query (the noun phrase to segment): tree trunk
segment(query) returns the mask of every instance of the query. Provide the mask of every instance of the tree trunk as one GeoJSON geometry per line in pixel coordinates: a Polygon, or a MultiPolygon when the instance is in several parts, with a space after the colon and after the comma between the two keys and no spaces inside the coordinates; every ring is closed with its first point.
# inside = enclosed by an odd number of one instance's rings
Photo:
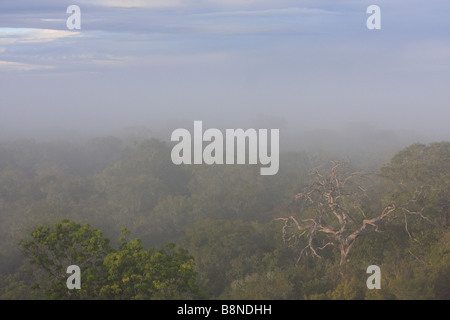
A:
{"type": "Polygon", "coordinates": [[[349,252],[350,252],[352,247],[353,247],[354,242],[351,242],[350,244],[346,242],[341,242],[340,245],[340,255],[341,253],[340,262],[340,266],[342,266],[346,264],[348,260],[349,252]]]}

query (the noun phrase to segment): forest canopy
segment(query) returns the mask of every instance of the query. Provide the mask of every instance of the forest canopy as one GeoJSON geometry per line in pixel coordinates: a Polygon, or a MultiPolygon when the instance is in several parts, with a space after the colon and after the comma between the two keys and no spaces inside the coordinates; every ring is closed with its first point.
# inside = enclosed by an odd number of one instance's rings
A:
{"type": "Polygon", "coordinates": [[[207,166],[176,166],[170,160],[170,148],[165,142],[155,139],[126,140],[114,137],[100,137],[83,143],[18,141],[0,143],[0,299],[351,299],[450,299],[450,236],[448,222],[450,187],[450,142],[416,143],[392,154],[391,149],[384,154],[377,151],[378,162],[367,167],[362,156],[356,161],[349,161],[340,154],[314,150],[281,153],[280,170],[276,176],[260,176],[258,167],[247,165],[207,166]],[[79,265],[83,276],[81,290],[68,290],[66,267],[72,264],[79,265]],[[368,265],[378,265],[382,273],[382,290],[369,290],[366,286],[368,265]]]}

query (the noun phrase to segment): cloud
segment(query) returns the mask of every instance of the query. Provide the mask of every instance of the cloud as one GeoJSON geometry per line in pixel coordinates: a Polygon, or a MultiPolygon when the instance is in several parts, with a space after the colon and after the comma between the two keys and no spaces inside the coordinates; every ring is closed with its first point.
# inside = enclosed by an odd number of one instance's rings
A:
{"type": "MultiPolygon", "coordinates": [[[[78,0],[82,4],[87,4],[97,6],[129,8],[169,9],[189,9],[198,12],[221,10],[228,8],[251,10],[265,9],[286,8],[290,6],[298,6],[298,1],[292,0],[279,0],[275,1],[271,0],[78,0]]],[[[313,5],[314,1],[306,1],[309,5],[313,5]]]]}
{"type": "Polygon", "coordinates": [[[88,3],[102,6],[113,7],[134,8],[132,7],[143,8],[168,8],[179,7],[183,5],[183,1],[179,0],[120,0],[95,0],[93,1],[79,1],[82,3],[88,3]]]}
{"type": "Polygon", "coordinates": [[[38,70],[47,69],[51,69],[55,68],[53,66],[43,65],[35,65],[24,63],[15,62],[7,61],[0,61],[0,70],[3,71],[27,71],[38,70]]]}
{"type": "Polygon", "coordinates": [[[333,14],[337,14],[337,12],[314,8],[288,7],[290,8],[261,9],[259,10],[251,10],[229,11],[221,11],[206,13],[201,13],[196,16],[213,17],[241,16],[268,16],[291,15],[316,15],[333,14]]]}
{"type": "Polygon", "coordinates": [[[70,37],[79,36],[81,32],[76,32],[59,30],[45,29],[23,28],[0,28],[0,45],[20,43],[31,43],[48,42],[63,38],[70,37]]]}
{"type": "Polygon", "coordinates": [[[209,64],[213,65],[219,63],[224,63],[235,57],[234,55],[228,52],[206,52],[202,53],[192,53],[164,54],[158,54],[148,55],[144,57],[128,57],[128,63],[136,65],[150,65],[162,67],[168,67],[175,68],[181,66],[195,66],[202,65],[204,66],[209,64]]]}

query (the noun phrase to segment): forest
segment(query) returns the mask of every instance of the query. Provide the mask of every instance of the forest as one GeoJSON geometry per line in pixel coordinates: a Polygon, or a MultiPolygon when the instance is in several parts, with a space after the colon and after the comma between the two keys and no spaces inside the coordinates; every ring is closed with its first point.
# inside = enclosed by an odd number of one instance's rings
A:
{"type": "Polygon", "coordinates": [[[378,149],[346,157],[346,151],[339,152],[316,149],[281,152],[279,173],[273,176],[261,176],[257,165],[174,165],[170,160],[171,144],[155,138],[130,139],[106,136],[82,141],[44,141],[22,140],[0,142],[0,299],[243,299],[305,300],[330,299],[390,299],[450,299],[450,233],[448,222],[450,191],[450,142],[414,143],[398,150],[378,149]],[[81,290],[69,290],[66,286],[68,265],[78,265],[81,270],[81,290]],[[379,266],[381,271],[381,289],[369,290],[366,285],[369,265],[379,266]]]}

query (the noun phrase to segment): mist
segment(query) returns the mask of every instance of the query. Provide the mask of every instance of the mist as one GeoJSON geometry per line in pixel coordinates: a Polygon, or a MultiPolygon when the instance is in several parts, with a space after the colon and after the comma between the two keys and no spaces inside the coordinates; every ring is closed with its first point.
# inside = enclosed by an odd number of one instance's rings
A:
{"type": "MultiPolygon", "coordinates": [[[[40,0],[1,0],[0,5],[0,299],[65,299],[148,300],[175,299],[183,311],[164,303],[162,313],[187,314],[188,299],[235,300],[292,300],[293,312],[298,312],[298,300],[450,299],[449,215],[450,183],[450,0],[370,0],[40,0]]],[[[225,307],[242,305],[221,304],[222,314],[240,314],[234,309],[223,313],[225,307]]]]}
{"type": "Polygon", "coordinates": [[[82,30],[68,30],[66,26],[68,15],[65,11],[70,2],[48,1],[32,6],[27,1],[2,1],[0,8],[0,140],[23,139],[51,140],[80,139],[109,135],[120,136],[135,134],[169,140],[171,131],[183,127],[190,129],[194,120],[202,120],[207,127],[226,128],[279,128],[282,150],[309,148],[326,148],[332,150],[362,147],[376,149],[381,145],[398,148],[417,141],[424,142],[445,140],[450,137],[448,122],[450,116],[448,87],[450,82],[449,5],[447,1],[434,1],[426,9],[417,1],[379,2],[382,12],[382,30],[367,30],[366,25],[368,1],[347,1],[340,6],[331,1],[224,2],[220,1],[198,2],[135,2],[131,6],[122,1],[80,2],[82,30]]]}

